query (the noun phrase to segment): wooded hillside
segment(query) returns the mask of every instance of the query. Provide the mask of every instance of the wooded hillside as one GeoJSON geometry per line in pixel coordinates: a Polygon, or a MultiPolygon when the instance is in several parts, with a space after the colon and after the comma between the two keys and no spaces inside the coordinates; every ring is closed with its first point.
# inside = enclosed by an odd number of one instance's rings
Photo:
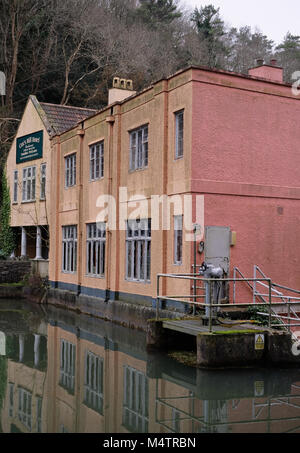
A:
{"type": "Polygon", "coordinates": [[[300,69],[300,37],[287,33],[283,42],[276,46],[263,32],[246,27],[238,29],[226,26],[219,10],[210,5],[191,11],[184,10],[180,2],[174,0],[0,0],[0,70],[6,74],[6,96],[1,96],[0,117],[0,144],[1,162],[4,160],[29,94],[35,94],[40,101],[100,109],[107,103],[107,95],[113,76],[119,76],[133,80],[135,90],[140,90],[156,80],[188,65],[195,64],[246,73],[249,67],[254,66],[258,57],[267,61],[274,56],[285,69],[285,80],[290,83],[293,72],[300,69]]]}

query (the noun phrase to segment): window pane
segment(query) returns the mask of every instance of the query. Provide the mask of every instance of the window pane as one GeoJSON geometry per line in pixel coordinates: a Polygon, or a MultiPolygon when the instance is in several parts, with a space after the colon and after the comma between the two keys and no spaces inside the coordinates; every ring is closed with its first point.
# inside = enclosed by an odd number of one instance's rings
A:
{"type": "Polygon", "coordinates": [[[65,272],[75,272],[77,268],[77,226],[63,227],[63,232],[62,236],[63,240],[62,249],[62,270],[65,272]]]}
{"type": "Polygon", "coordinates": [[[184,122],[184,112],[182,111],[175,114],[175,129],[176,129],[175,133],[176,137],[175,152],[176,158],[184,156],[183,155],[183,142],[184,122]]]}
{"type": "Polygon", "coordinates": [[[131,280],[142,281],[147,282],[150,278],[150,266],[151,256],[150,252],[151,246],[151,219],[142,219],[140,220],[131,220],[127,222],[126,251],[127,264],[126,271],[126,277],[131,280]]]}
{"type": "Polygon", "coordinates": [[[76,154],[74,154],[69,156],[65,157],[65,186],[68,187],[72,186],[76,184],[76,154]]]}
{"type": "Polygon", "coordinates": [[[90,178],[93,180],[103,177],[104,173],[104,160],[103,156],[104,142],[102,141],[97,144],[90,146],[90,178]]]}
{"type": "Polygon", "coordinates": [[[148,164],[148,126],[143,126],[130,133],[130,170],[134,170],[146,167],[148,164]]]}
{"type": "Polygon", "coordinates": [[[103,276],[105,267],[105,231],[106,225],[102,222],[100,223],[95,223],[87,225],[87,273],[94,276],[103,276]]]}

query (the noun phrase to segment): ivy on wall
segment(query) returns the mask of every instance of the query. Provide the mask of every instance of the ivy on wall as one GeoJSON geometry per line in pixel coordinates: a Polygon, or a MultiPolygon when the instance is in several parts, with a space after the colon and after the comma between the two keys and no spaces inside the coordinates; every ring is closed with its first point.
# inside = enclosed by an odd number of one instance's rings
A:
{"type": "Polygon", "coordinates": [[[10,225],[11,207],[10,194],[5,171],[3,171],[2,176],[2,195],[0,211],[0,255],[5,257],[9,257],[13,250],[15,246],[15,240],[14,236],[13,231],[10,225]]]}

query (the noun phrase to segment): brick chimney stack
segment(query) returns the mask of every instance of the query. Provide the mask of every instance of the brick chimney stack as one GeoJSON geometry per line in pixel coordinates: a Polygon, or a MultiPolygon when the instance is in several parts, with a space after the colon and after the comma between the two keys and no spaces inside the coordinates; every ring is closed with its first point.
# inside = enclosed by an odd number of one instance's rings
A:
{"type": "Polygon", "coordinates": [[[109,89],[108,104],[109,105],[114,103],[115,102],[119,102],[137,93],[133,89],[133,84],[132,80],[128,79],[118,78],[120,77],[114,77],[113,82],[113,86],[109,89]]]}
{"type": "Polygon", "coordinates": [[[260,78],[270,81],[279,83],[283,83],[283,68],[277,66],[277,60],[273,57],[270,62],[270,64],[265,64],[263,59],[258,59],[257,62],[257,66],[249,69],[248,74],[253,77],[260,78]]]}

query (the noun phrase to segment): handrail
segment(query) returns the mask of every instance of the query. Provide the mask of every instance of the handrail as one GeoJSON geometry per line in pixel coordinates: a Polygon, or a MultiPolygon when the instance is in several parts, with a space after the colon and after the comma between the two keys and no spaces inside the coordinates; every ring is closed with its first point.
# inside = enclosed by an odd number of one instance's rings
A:
{"type": "Polygon", "coordinates": [[[286,290],[297,294],[300,294],[300,291],[298,290],[293,289],[285,286],[274,283],[273,282],[273,286],[275,286],[286,290]]]}
{"type": "MultiPolygon", "coordinates": [[[[246,284],[249,286],[251,290],[253,290],[253,286],[247,281],[242,273],[239,269],[240,268],[234,267],[233,269],[233,273],[234,279],[237,272],[241,277],[245,279],[246,284]]],[[[234,281],[233,288],[233,304],[235,304],[236,290],[236,285],[234,281]]]]}
{"type": "MultiPolygon", "coordinates": [[[[263,281],[268,283],[269,291],[269,302],[264,304],[269,306],[269,326],[271,326],[272,309],[271,308],[272,301],[271,286],[272,284],[271,279],[265,278],[256,279],[248,278],[247,279],[243,278],[206,278],[202,277],[197,274],[163,274],[159,273],[161,274],[157,274],[157,287],[156,310],[156,319],[159,320],[159,302],[163,300],[171,300],[170,296],[164,296],[160,294],[160,278],[167,278],[183,280],[191,281],[191,280],[195,281],[193,282],[202,281],[206,283],[211,282],[246,282],[263,281]]],[[[211,298],[209,299],[209,303],[205,303],[197,302],[197,298],[196,295],[190,296],[189,294],[188,299],[192,299],[195,298],[195,301],[187,300],[183,300],[176,297],[176,301],[182,303],[200,307],[210,307],[209,314],[209,331],[212,332],[212,307],[228,306],[232,306],[232,304],[213,304],[211,298]]],[[[252,305],[251,304],[244,304],[240,304],[243,306],[252,305]]],[[[195,313],[194,308],[193,309],[193,313],[195,313]]],[[[236,303],[235,306],[239,306],[236,303]]]]}
{"type": "MultiPolygon", "coordinates": [[[[268,279],[258,266],[254,266],[254,272],[255,278],[246,278],[236,266],[234,269],[234,278],[205,278],[197,273],[177,274],[172,273],[166,274],[157,274],[156,320],[159,320],[159,306],[161,301],[174,300],[177,302],[193,306],[193,314],[195,314],[195,307],[203,308],[210,307],[209,314],[209,331],[212,332],[212,309],[216,307],[232,307],[233,303],[212,303],[211,298],[208,303],[205,301],[201,302],[196,299],[204,299],[207,296],[198,294],[180,295],[164,295],[160,294],[160,279],[164,278],[177,279],[187,281],[193,281],[196,286],[198,281],[205,283],[210,282],[233,282],[233,298],[235,307],[250,307],[254,303],[236,303],[236,284],[239,282],[245,282],[253,291],[255,305],[266,306],[269,308],[269,313],[264,313],[263,316],[268,316],[269,320],[268,323],[269,327],[273,327],[272,318],[280,319],[283,327],[287,329],[291,332],[291,326],[295,327],[299,324],[291,323],[291,320],[296,321],[300,319],[292,307],[295,305],[299,306],[300,302],[300,298],[296,297],[284,296],[281,292],[274,289],[274,286],[280,287],[284,289],[291,290],[291,288],[284,287],[281,285],[275,285],[269,277],[268,279]],[[277,315],[272,308],[284,306],[288,308],[288,316],[277,315]],[[264,293],[256,292],[257,284],[260,284],[269,289],[264,293]],[[256,277],[256,271],[263,275],[260,278],[256,277]],[[256,302],[256,297],[260,298],[261,302],[256,302]],[[296,318],[290,318],[291,312],[296,318]],[[238,274],[242,278],[236,278],[238,274]],[[273,303],[272,298],[277,299],[273,303]]],[[[300,294],[300,291],[293,290],[294,293],[300,294]]],[[[199,289],[204,289],[202,286],[198,286],[199,289]]]]}

